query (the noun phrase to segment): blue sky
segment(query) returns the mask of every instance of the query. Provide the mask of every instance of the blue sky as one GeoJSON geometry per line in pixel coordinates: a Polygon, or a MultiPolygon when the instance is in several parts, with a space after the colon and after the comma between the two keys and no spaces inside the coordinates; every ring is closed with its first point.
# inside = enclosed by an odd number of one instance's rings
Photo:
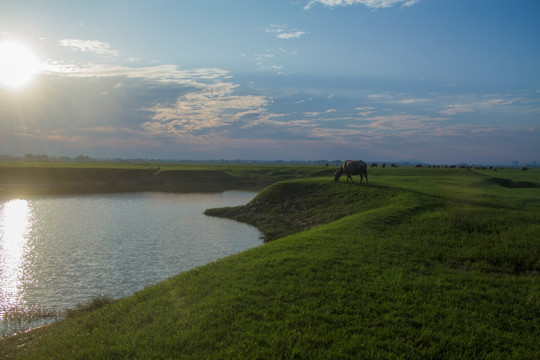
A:
{"type": "Polygon", "coordinates": [[[0,2],[0,41],[24,44],[39,59],[39,70],[30,83],[16,89],[0,84],[0,154],[21,155],[28,153],[73,157],[82,154],[94,157],[127,158],[306,160],[363,159],[367,161],[401,161],[412,159],[435,163],[504,163],[540,160],[540,2],[533,0],[275,0],[29,1],[0,2]]]}

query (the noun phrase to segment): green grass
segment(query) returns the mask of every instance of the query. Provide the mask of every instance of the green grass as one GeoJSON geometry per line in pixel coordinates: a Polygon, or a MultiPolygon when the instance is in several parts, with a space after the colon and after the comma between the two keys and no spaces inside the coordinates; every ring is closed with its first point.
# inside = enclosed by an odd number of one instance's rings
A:
{"type": "MultiPolygon", "coordinates": [[[[238,359],[450,359],[537,359],[539,354],[540,296],[540,189],[529,184],[540,184],[540,172],[507,170],[491,173],[452,169],[422,169],[401,168],[370,170],[370,185],[335,183],[327,176],[281,182],[268,187],[247,206],[211,211],[222,216],[240,217],[261,227],[267,238],[277,238],[258,247],[179,275],[128,297],[72,316],[51,326],[0,341],[0,357],[22,359],[238,359]]],[[[299,177],[294,173],[280,176],[299,177]]]]}
{"type": "Polygon", "coordinates": [[[252,201],[248,205],[230,208],[209,209],[204,213],[208,215],[226,217],[249,223],[259,228],[265,235],[265,240],[270,241],[289,234],[309,229],[319,225],[328,223],[346,216],[374,208],[379,207],[395,195],[395,191],[381,187],[370,187],[352,186],[345,191],[341,184],[329,183],[326,178],[321,186],[321,179],[305,179],[281,182],[266,188],[252,201]]]}

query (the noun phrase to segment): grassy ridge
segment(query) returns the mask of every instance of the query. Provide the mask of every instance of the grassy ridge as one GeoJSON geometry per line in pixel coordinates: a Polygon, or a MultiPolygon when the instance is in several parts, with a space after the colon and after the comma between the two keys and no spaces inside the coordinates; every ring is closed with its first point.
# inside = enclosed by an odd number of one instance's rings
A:
{"type": "Polygon", "coordinates": [[[370,172],[370,186],[333,183],[329,177],[282,182],[266,189],[247,206],[223,210],[219,215],[238,216],[261,225],[267,237],[276,223],[280,229],[277,240],[182,274],[94,311],[83,313],[49,327],[0,341],[0,357],[23,359],[57,359],[190,358],[205,359],[228,358],[344,358],[500,358],[537,359],[540,318],[539,288],[540,254],[540,189],[540,172],[507,171],[496,174],[455,170],[399,169],[390,171],[380,169],[370,172]]]}
{"type": "Polygon", "coordinates": [[[257,227],[265,234],[265,241],[270,241],[289,234],[309,229],[319,225],[328,223],[346,216],[384,205],[391,197],[395,196],[395,192],[383,187],[362,187],[358,186],[350,187],[346,191],[338,184],[328,183],[327,179],[322,187],[320,180],[296,180],[277,183],[268,187],[247,205],[229,208],[209,209],[205,211],[206,215],[225,217],[248,223],[257,227]]]}

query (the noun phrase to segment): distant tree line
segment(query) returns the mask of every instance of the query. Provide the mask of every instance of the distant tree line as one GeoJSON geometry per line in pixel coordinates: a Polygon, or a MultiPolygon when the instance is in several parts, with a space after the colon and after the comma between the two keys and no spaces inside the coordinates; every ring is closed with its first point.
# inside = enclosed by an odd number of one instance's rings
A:
{"type": "MultiPolygon", "coordinates": [[[[12,162],[16,161],[35,162],[72,162],[76,163],[95,162],[106,162],[135,164],[158,163],[203,163],[210,164],[214,163],[229,164],[266,164],[289,165],[310,165],[333,166],[339,166],[344,161],[339,159],[331,160],[260,160],[236,159],[233,160],[219,159],[196,160],[192,159],[155,159],[135,158],[131,159],[113,158],[95,158],[82,154],[72,158],[65,156],[54,157],[43,154],[37,154],[27,153],[23,157],[0,154],[0,161],[8,161],[12,162]]],[[[403,161],[401,162],[369,162],[369,167],[386,167],[409,166],[418,167],[441,168],[439,167],[453,168],[457,167],[461,168],[488,169],[509,167],[522,168],[516,160],[511,164],[491,166],[481,165],[472,165],[464,163],[460,163],[456,165],[436,165],[424,163],[420,161],[403,161]]],[[[526,163],[524,167],[531,168],[539,167],[537,161],[526,163]]]]}
{"type": "Polygon", "coordinates": [[[75,158],[71,158],[66,156],[56,157],[51,157],[45,154],[36,154],[28,153],[21,157],[8,155],[0,155],[0,161],[13,161],[36,162],[89,162],[96,160],[86,155],[79,155],[75,158]]]}

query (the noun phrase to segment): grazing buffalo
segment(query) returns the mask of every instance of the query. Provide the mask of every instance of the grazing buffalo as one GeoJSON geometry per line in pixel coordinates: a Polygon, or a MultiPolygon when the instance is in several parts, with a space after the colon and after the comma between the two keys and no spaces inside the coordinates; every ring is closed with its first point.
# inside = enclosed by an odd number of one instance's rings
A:
{"type": "Polygon", "coordinates": [[[368,183],[367,168],[366,163],[361,160],[355,161],[350,160],[346,160],[346,161],[342,163],[339,169],[335,172],[334,177],[334,181],[338,181],[342,174],[346,174],[347,178],[346,182],[349,183],[349,178],[353,184],[354,182],[352,178],[351,175],[360,175],[360,182],[361,184],[365,175],[366,180],[366,184],[368,183]]]}
{"type": "Polygon", "coordinates": [[[527,171],[528,169],[528,167],[526,166],[522,168],[521,171],[527,171]]]}
{"type": "Polygon", "coordinates": [[[397,168],[397,165],[393,163],[391,165],[392,168],[397,168]]]}

